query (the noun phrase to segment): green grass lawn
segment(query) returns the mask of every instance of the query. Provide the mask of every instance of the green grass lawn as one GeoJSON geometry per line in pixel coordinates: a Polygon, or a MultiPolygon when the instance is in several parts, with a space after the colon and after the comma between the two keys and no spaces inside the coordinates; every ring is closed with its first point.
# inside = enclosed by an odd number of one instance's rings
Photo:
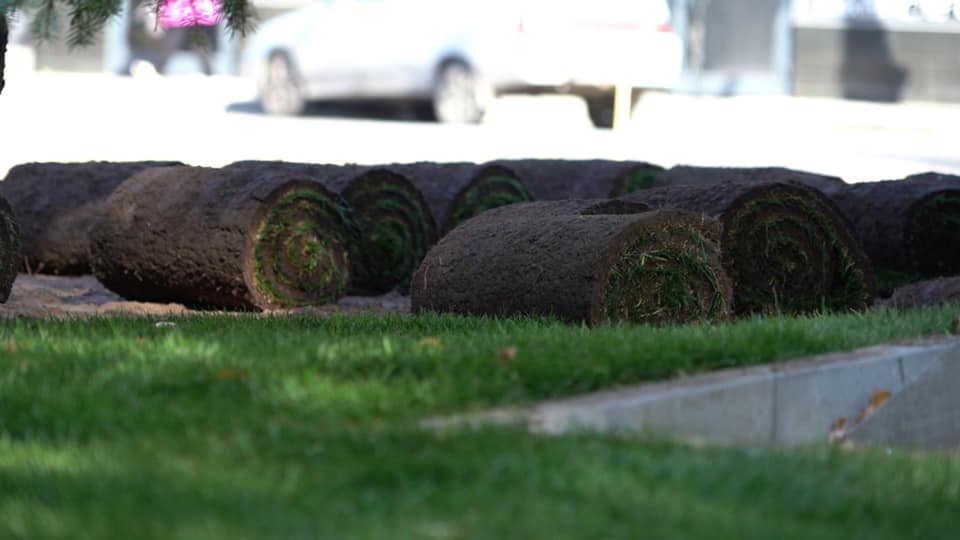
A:
{"type": "Polygon", "coordinates": [[[715,368],[768,362],[953,330],[960,306],[902,314],[878,313],[797,319],[769,318],[720,325],[661,328],[614,326],[589,329],[543,320],[490,320],[447,317],[400,317],[267,318],[220,316],[174,319],[176,326],[158,328],[153,320],[28,321],[0,322],[0,538],[282,538],[953,538],[960,526],[960,458],[878,451],[848,453],[824,447],[800,451],[703,448],[626,437],[590,436],[541,437],[499,428],[437,435],[417,430],[416,421],[425,416],[532,401],[715,368]],[[504,347],[517,347],[515,359],[501,358],[504,347]]]}

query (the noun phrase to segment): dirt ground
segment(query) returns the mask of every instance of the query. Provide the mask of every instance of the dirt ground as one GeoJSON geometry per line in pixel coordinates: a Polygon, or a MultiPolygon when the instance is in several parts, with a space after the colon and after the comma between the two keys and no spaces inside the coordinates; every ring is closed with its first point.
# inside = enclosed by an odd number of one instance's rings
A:
{"type": "MultiPolygon", "coordinates": [[[[0,320],[21,317],[65,319],[104,316],[160,317],[220,313],[228,312],[192,310],[181,304],[169,304],[129,301],[108,290],[92,276],[67,277],[20,274],[14,282],[10,297],[5,304],[0,304],[0,320]]],[[[336,304],[267,312],[271,315],[306,314],[328,315],[338,313],[358,314],[363,313],[410,313],[410,298],[394,293],[376,297],[344,297],[336,304]]]]}

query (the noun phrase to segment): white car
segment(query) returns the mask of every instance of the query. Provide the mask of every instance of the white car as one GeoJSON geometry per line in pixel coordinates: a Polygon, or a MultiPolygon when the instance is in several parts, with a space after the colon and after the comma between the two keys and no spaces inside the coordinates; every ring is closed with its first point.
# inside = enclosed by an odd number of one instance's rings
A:
{"type": "Polygon", "coordinates": [[[638,89],[671,89],[679,78],[682,62],[682,43],[670,26],[670,11],[666,0],[320,0],[262,23],[244,49],[242,72],[257,81],[260,102],[265,111],[272,114],[299,114],[307,101],[325,99],[416,99],[441,122],[479,122],[489,101],[497,94],[559,92],[584,96],[595,124],[607,127],[612,121],[614,85],[628,85],[638,89]]]}

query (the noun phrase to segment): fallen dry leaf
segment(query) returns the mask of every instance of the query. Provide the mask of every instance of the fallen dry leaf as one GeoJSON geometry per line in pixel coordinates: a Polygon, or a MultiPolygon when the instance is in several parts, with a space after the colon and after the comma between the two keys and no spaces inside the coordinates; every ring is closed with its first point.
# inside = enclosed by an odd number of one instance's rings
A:
{"type": "Polygon", "coordinates": [[[839,417],[834,422],[828,436],[828,442],[835,443],[844,439],[847,433],[845,428],[846,428],[847,421],[845,417],[839,417]]]}
{"type": "Polygon", "coordinates": [[[16,343],[12,342],[11,342],[4,347],[4,352],[10,355],[15,355],[18,351],[18,349],[16,343]]]}
{"type": "Polygon", "coordinates": [[[419,346],[426,349],[441,350],[443,349],[443,345],[439,339],[435,337],[425,337],[418,342],[419,346]]]}
{"type": "Polygon", "coordinates": [[[246,380],[248,374],[244,371],[226,368],[218,371],[217,370],[216,377],[219,380],[246,380]]]}
{"type": "Polygon", "coordinates": [[[860,424],[873,414],[892,396],[891,392],[884,390],[880,390],[875,392],[868,405],[857,419],[856,424],[860,424]]]}
{"type": "Polygon", "coordinates": [[[500,363],[504,363],[512,361],[516,358],[518,351],[517,347],[513,346],[509,346],[502,349],[498,356],[498,360],[500,363]]]}

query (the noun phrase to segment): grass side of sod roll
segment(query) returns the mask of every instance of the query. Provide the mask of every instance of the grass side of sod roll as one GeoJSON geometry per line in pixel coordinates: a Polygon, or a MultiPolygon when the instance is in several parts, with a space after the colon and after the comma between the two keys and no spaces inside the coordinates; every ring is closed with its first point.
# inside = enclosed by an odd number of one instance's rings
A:
{"type": "Polygon", "coordinates": [[[956,275],[960,270],[960,219],[960,178],[955,189],[935,193],[920,200],[913,206],[908,215],[904,235],[909,257],[915,261],[917,273],[930,277],[956,275]]]}
{"type": "Polygon", "coordinates": [[[354,218],[361,233],[360,243],[351,279],[356,284],[355,288],[366,293],[383,293],[395,288],[407,290],[410,279],[429,248],[436,240],[436,226],[428,206],[421,193],[407,179],[383,169],[373,169],[366,172],[341,193],[352,209],[354,218]]]}
{"type": "Polygon", "coordinates": [[[6,302],[9,297],[14,280],[21,265],[21,252],[19,227],[11,207],[4,198],[0,196],[0,303],[6,302]]]}
{"type": "Polygon", "coordinates": [[[193,306],[235,309],[264,309],[319,304],[335,300],[345,293],[350,273],[351,252],[360,237],[343,198],[306,177],[283,173],[269,174],[247,168],[168,167],[148,169],[128,179],[106,201],[107,212],[92,232],[92,258],[96,275],[106,287],[131,300],[177,302],[193,306]]]}
{"type": "Polygon", "coordinates": [[[25,320],[0,322],[0,537],[13,538],[421,538],[635,538],[638,530],[647,538],[950,538],[956,531],[956,508],[960,501],[960,458],[881,451],[848,453],[823,447],[797,451],[700,448],[626,437],[576,435],[548,438],[497,429],[432,434],[414,427],[420,417],[481,407],[508,405],[720,367],[768,362],[944,331],[960,316],[960,306],[904,312],[881,312],[801,318],[757,318],[735,323],[658,328],[617,324],[590,329],[543,319],[490,319],[451,317],[293,317],[217,316],[175,319],[175,326],[157,327],[154,320],[107,319],[60,322],[25,320]],[[500,352],[511,345],[518,353],[507,360],[500,352]]]}
{"type": "Polygon", "coordinates": [[[850,221],[861,245],[881,278],[881,294],[888,295],[895,286],[922,279],[960,274],[960,176],[926,173],[897,180],[858,183],[845,186],[826,186],[823,190],[836,204],[850,221]]]}
{"type": "Polygon", "coordinates": [[[720,224],[715,220],[687,212],[667,210],[646,211],[646,206],[592,199],[520,203],[494,209],[472,219],[450,232],[429,252],[411,282],[411,304],[414,312],[429,311],[475,315],[551,315],[573,323],[597,324],[616,320],[660,324],[728,317],[732,293],[730,282],[723,269],[719,247],[720,224]]]}
{"type": "Polygon", "coordinates": [[[873,304],[875,278],[866,256],[854,237],[847,222],[828,198],[815,189],[793,182],[758,183],[729,182],[722,185],[682,185],[640,191],[624,196],[623,200],[642,203],[658,208],[679,208],[715,217],[723,223],[722,249],[724,266],[734,283],[734,311],[740,315],[758,312],[798,313],[831,310],[863,309],[873,304]]]}
{"type": "Polygon", "coordinates": [[[421,192],[427,203],[436,223],[438,236],[442,236],[464,221],[490,209],[514,203],[530,201],[534,198],[519,178],[507,168],[497,165],[482,165],[465,162],[448,163],[418,162],[386,165],[382,168],[405,177],[421,192]]]}
{"type": "Polygon", "coordinates": [[[352,251],[349,286],[350,293],[365,295],[381,294],[396,288],[405,290],[412,275],[426,251],[436,240],[436,226],[424,196],[405,177],[384,168],[349,165],[316,164],[278,161],[241,161],[230,164],[228,168],[242,169],[264,175],[286,174],[308,178],[343,197],[349,207],[360,235],[352,251]]]}

